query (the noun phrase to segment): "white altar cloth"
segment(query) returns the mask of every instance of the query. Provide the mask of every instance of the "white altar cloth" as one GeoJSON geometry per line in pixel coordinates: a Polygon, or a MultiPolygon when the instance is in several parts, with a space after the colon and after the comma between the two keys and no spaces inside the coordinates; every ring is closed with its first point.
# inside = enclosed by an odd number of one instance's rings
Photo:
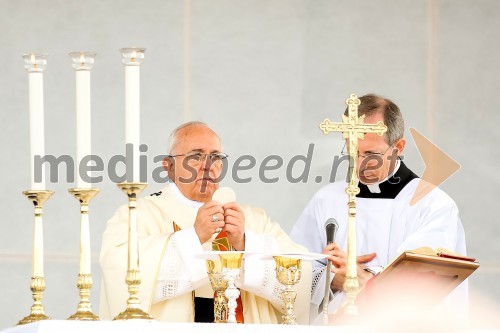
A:
{"type": "MultiPolygon", "coordinates": [[[[223,332],[240,333],[258,332],[259,333],[269,332],[276,333],[305,333],[313,331],[316,333],[355,333],[359,332],[374,333],[374,327],[358,326],[316,326],[294,325],[262,324],[224,324],[202,323],[169,323],[156,321],[142,320],[116,321],[79,321],[57,320],[46,320],[24,325],[18,326],[0,331],[0,333],[172,333],[176,332],[181,333],[219,333],[223,332]]],[[[500,330],[463,330],[459,332],[476,333],[498,333],[500,330]]]]}
{"type": "MultiPolygon", "coordinates": [[[[47,320],[14,327],[1,331],[1,333],[107,333],[164,333],[168,332],[172,333],[176,332],[181,333],[219,333],[223,332],[240,333],[268,332],[277,333],[304,333],[311,330],[312,326],[294,325],[262,324],[224,324],[202,323],[169,323],[156,321],[144,320],[112,321],[93,321],[47,320]]],[[[314,326],[314,329],[319,329],[326,333],[332,333],[332,327],[326,327],[314,326]]],[[[339,330],[334,332],[344,332],[344,330],[339,330]]]]}

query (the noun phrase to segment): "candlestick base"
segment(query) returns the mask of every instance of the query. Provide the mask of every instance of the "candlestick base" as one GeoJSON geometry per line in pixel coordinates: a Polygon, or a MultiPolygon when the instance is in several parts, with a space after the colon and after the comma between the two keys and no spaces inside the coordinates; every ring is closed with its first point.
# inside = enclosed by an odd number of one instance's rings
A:
{"type": "Polygon", "coordinates": [[[46,201],[52,196],[54,192],[46,190],[29,190],[22,193],[34,204],[34,218],[35,222],[34,235],[33,260],[33,275],[31,279],[30,288],[34,302],[31,308],[31,313],[19,321],[17,325],[22,325],[38,321],[51,319],[50,317],[44,314],[44,307],[42,303],[43,293],[45,289],[45,280],[43,274],[43,262],[40,262],[38,258],[39,254],[43,254],[43,235],[42,226],[43,206],[46,201]]]}
{"type": "Polygon", "coordinates": [[[68,320],[72,320],[89,321],[98,321],[102,320],[96,315],[92,313],[92,311],[79,311],[77,312],[69,317],[68,316],[68,320]]]}
{"type": "Polygon", "coordinates": [[[45,289],[45,281],[44,277],[36,276],[31,278],[30,288],[33,294],[34,303],[31,307],[31,313],[27,316],[20,320],[17,325],[22,325],[42,320],[48,320],[52,318],[44,314],[44,307],[42,303],[43,292],[45,289]]]}
{"type": "Polygon", "coordinates": [[[139,308],[129,308],[117,315],[113,320],[122,320],[141,319],[151,320],[153,319],[150,315],[139,308]]]}
{"type": "Polygon", "coordinates": [[[90,300],[90,290],[92,286],[92,278],[90,274],[79,274],[77,286],[80,292],[80,303],[79,301],[77,312],[69,317],[68,320],[78,320],[97,321],[101,319],[97,315],[93,314],[91,305],[90,300]]]}
{"type": "Polygon", "coordinates": [[[139,297],[138,299],[139,286],[141,282],[140,275],[140,271],[137,269],[128,269],[126,277],[126,284],[128,285],[129,297],[127,300],[127,305],[125,310],[112,319],[115,320],[119,320],[142,319],[153,319],[149,314],[143,311],[140,307],[141,303],[139,297]]]}
{"type": "Polygon", "coordinates": [[[44,314],[31,314],[25,317],[16,324],[19,325],[23,325],[28,324],[34,322],[45,320],[49,320],[52,319],[48,316],[44,314]]]}

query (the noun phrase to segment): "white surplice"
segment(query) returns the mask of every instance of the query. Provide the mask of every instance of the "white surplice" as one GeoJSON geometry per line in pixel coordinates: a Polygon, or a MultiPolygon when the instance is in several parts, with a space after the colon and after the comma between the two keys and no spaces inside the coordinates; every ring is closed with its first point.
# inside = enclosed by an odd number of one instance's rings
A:
{"type": "MultiPolygon", "coordinates": [[[[445,248],[462,255],[466,255],[466,248],[464,231],[456,204],[448,195],[438,188],[434,189],[414,205],[410,207],[410,202],[420,181],[401,161],[401,166],[395,176],[407,181],[400,184],[392,177],[379,185],[382,190],[373,191],[373,186],[360,185],[368,196],[356,198],[356,210],[357,256],[375,252],[376,256],[367,266],[385,266],[403,252],[425,246],[433,248],[445,248]],[[410,172],[413,176],[408,178],[410,172]],[[396,195],[392,199],[391,194],[396,195]]],[[[334,240],[345,252],[347,249],[348,197],[344,190],[348,184],[344,181],[339,181],[325,186],[314,195],[292,229],[291,239],[305,246],[312,252],[322,252],[326,245],[325,222],[330,218],[337,219],[339,227],[334,240]]],[[[311,299],[311,322],[319,312],[325,291],[325,264],[316,262],[313,266],[313,285],[311,299]]],[[[448,297],[448,302],[458,304],[457,314],[467,310],[467,280],[448,297]]],[[[337,293],[330,295],[329,313],[334,312],[345,301],[344,293],[337,293]]],[[[335,277],[332,272],[331,281],[335,277]]]]}

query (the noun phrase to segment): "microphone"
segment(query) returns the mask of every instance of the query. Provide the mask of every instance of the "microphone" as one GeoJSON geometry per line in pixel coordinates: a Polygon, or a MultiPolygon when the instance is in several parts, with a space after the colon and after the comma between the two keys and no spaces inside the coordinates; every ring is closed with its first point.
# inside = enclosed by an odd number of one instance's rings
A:
{"type": "Polygon", "coordinates": [[[325,228],[327,240],[327,245],[333,243],[334,241],[336,232],[338,229],[339,228],[338,223],[334,218],[330,218],[326,221],[325,226],[325,228]]]}
{"type": "MultiPolygon", "coordinates": [[[[323,309],[324,321],[327,321],[328,313],[328,304],[330,300],[330,287],[331,265],[331,261],[327,259],[326,273],[325,286],[325,292],[323,300],[323,309]]],[[[325,228],[327,241],[327,245],[333,243],[335,239],[335,234],[339,227],[338,222],[333,218],[329,218],[325,223],[325,228]]]]}

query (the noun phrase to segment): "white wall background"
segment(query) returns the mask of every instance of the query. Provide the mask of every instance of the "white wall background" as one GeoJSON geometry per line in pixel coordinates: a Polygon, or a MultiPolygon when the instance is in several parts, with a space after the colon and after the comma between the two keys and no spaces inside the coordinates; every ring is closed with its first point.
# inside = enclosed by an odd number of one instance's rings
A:
{"type": "MultiPolygon", "coordinates": [[[[92,150],[106,161],[113,155],[124,153],[124,72],[118,48],[128,46],[140,46],[148,48],[141,72],[142,142],[149,145],[149,171],[153,170],[152,156],[165,153],[169,132],[184,121],[194,119],[208,122],[222,137],[225,149],[233,162],[239,155],[252,154],[259,164],[269,154],[281,155],[287,163],[293,155],[306,154],[309,143],[316,144],[308,183],[291,184],[285,178],[285,168],[268,173],[281,178],[276,184],[265,184],[259,180],[257,169],[240,173],[240,177],[254,177],[249,184],[237,184],[229,178],[225,184],[235,188],[240,202],[261,206],[288,231],[314,192],[328,182],[332,158],[343,146],[338,135],[323,136],[317,125],[326,117],[339,120],[349,93],[378,93],[393,99],[402,109],[408,127],[415,127],[460,163],[463,168],[442,186],[457,202],[467,235],[469,255],[477,257],[483,266],[470,278],[474,312],[484,311],[474,304],[485,299],[498,303],[500,299],[499,228],[496,209],[500,196],[499,156],[496,144],[500,139],[500,101],[496,97],[500,72],[500,2],[495,0],[272,0],[109,1],[39,0],[0,0],[0,98],[1,182],[4,190],[0,192],[0,328],[10,327],[27,314],[32,303],[29,288],[33,231],[32,205],[20,194],[29,187],[28,77],[20,54],[33,51],[50,53],[45,79],[46,154],[75,156],[75,77],[67,52],[85,50],[98,52],[92,75],[92,150]],[[324,176],[320,185],[314,181],[317,175],[324,176]]],[[[56,195],[46,204],[44,221],[46,289],[44,299],[47,314],[62,319],[75,312],[78,299],[76,285],[79,232],[78,204],[66,191],[75,184],[66,182],[62,167],[59,181],[48,186],[56,195]]],[[[106,178],[99,186],[102,192],[91,204],[91,227],[94,285],[92,297],[94,309],[98,309],[100,272],[97,259],[105,223],[119,205],[125,203],[125,196],[106,178]]],[[[421,175],[424,166],[408,133],[407,164],[421,175]]],[[[163,186],[150,181],[147,193],[157,192],[163,186]]]]}

